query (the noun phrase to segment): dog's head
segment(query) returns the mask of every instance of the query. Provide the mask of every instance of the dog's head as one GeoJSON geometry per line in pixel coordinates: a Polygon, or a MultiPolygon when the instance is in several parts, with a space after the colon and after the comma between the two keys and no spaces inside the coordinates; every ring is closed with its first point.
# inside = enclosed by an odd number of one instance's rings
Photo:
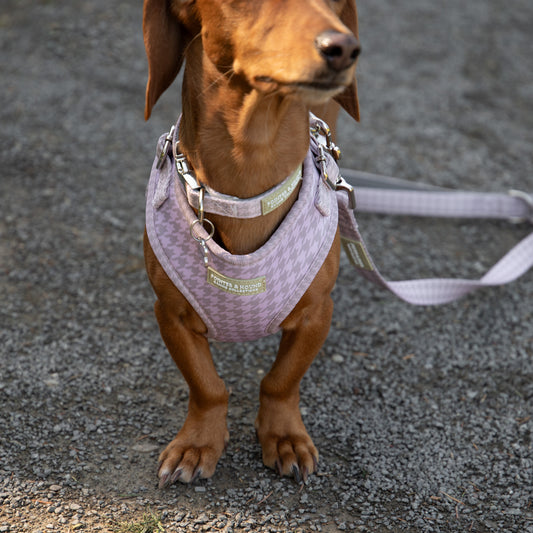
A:
{"type": "Polygon", "coordinates": [[[214,67],[223,75],[236,79],[261,92],[294,95],[309,105],[322,103],[334,97],[354,119],[359,120],[355,66],[359,50],[356,6],[353,0],[144,0],[143,31],[149,66],[149,77],[146,92],[145,119],[150,116],[153,105],[176,77],[183,63],[189,44],[196,39],[201,39],[203,52],[214,67]]]}

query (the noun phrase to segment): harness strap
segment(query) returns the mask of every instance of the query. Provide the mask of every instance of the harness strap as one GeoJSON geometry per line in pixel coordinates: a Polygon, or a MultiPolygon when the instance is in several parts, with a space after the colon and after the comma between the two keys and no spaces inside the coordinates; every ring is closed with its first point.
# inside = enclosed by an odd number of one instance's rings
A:
{"type": "MultiPolygon", "coordinates": [[[[379,176],[343,169],[343,173],[356,188],[357,211],[391,214],[426,216],[482,218],[504,218],[515,222],[528,220],[533,223],[533,197],[519,191],[513,191],[507,194],[487,193],[475,193],[442,189],[414,184],[394,178],[379,176]]],[[[533,232],[516,245],[478,280],[466,279],[437,278],[397,281],[388,281],[380,274],[371,257],[360,233],[353,211],[349,209],[347,196],[337,192],[339,200],[339,222],[344,248],[354,267],[367,279],[389,290],[404,301],[417,305],[433,305],[449,303],[479,288],[502,285],[512,282],[533,267],[533,232]]]]}

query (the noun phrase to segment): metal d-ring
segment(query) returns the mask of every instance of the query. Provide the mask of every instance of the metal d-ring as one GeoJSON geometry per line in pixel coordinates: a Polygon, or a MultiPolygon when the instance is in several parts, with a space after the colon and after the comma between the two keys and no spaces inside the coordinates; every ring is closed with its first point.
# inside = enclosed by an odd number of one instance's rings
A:
{"type": "Polygon", "coordinates": [[[199,219],[194,220],[190,226],[190,233],[192,238],[198,242],[202,243],[202,241],[206,242],[210,240],[214,236],[215,228],[213,223],[209,219],[206,218],[202,221],[199,219]],[[196,224],[201,224],[202,227],[208,234],[207,238],[205,239],[194,234],[193,230],[196,224]],[[207,228],[204,225],[205,222],[210,228],[208,232],[207,228]]]}
{"type": "Polygon", "coordinates": [[[207,268],[209,263],[209,251],[206,243],[213,237],[215,230],[214,224],[209,220],[205,218],[201,221],[198,217],[198,219],[194,220],[190,226],[190,232],[191,236],[194,240],[198,242],[202,250],[203,256],[203,262],[205,267],[207,268]],[[195,225],[199,223],[202,227],[208,234],[206,239],[195,235],[193,230],[195,225]],[[204,222],[210,226],[210,230],[208,232],[204,225],[204,222]]]}
{"type": "Polygon", "coordinates": [[[198,212],[198,217],[190,226],[191,237],[199,242],[204,241],[206,242],[212,238],[214,234],[215,230],[214,224],[208,219],[204,217],[204,199],[205,189],[203,186],[199,189],[198,212]],[[201,225],[203,229],[207,231],[208,235],[207,239],[195,236],[193,232],[193,227],[198,223],[201,225]],[[209,232],[204,225],[204,222],[210,226],[209,232]]]}

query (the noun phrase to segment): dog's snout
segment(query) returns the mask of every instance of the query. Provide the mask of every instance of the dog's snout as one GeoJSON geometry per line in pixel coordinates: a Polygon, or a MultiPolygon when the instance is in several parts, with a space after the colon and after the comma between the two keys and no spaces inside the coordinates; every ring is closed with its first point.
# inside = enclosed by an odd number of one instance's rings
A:
{"type": "Polygon", "coordinates": [[[320,34],[316,39],[316,46],[320,53],[326,60],[330,68],[336,71],[341,71],[352,66],[360,52],[360,44],[353,34],[349,33],[343,33],[335,31],[327,31],[320,34]]]}

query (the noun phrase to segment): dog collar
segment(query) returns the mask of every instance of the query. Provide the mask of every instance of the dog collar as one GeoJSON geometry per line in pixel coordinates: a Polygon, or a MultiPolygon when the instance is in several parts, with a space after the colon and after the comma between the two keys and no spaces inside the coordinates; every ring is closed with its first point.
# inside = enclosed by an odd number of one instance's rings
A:
{"type": "Polygon", "coordinates": [[[301,182],[302,178],[302,168],[301,164],[286,178],[280,183],[262,194],[249,198],[244,199],[234,196],[221,193],[198,182],[193,169],[185,156],[179,149],[179,141],[178,134],[181,115],[176,125],[172,127],[166,138],[158,160],[158,168],[160,168],[169,152],[171,147],[177,172],[185,188],[187,200],[190,206],[197,210],[201,209],[205,212],[219,215],[245,219],[258,217],[270,213],[285,203],[301,182]]]}

